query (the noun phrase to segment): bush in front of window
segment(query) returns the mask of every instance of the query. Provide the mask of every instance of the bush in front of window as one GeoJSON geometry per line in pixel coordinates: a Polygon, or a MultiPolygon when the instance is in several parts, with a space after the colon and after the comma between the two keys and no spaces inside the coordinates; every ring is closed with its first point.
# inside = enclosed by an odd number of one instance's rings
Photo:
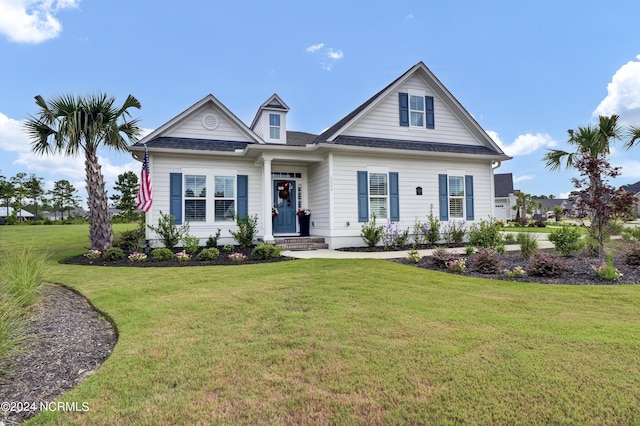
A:
{"type": "Polygon", "coordinates": [[[209,261],[216,260],[221,252],[216,248],[214,247],[209,247],[211,248],[206,248],[199,252],[196,258],[199,261],[209,261]]]}
{"type": "Polygon", "coordinates": [[[180,241],[184,234],[188,233],[189,229],[188,223],[178,227],[175,222],[175,217],[172,215],[167,215],[160,211],[160,217],[158,221],[158,226],[148,225],[148,228],[157,233],[165,248],[172,250],[180,241]]]}
{"type": "Polygon", "coordinates": [[[381,227],[382,231],[382,239],[385,250],[390,250],[401,249],[405,248],[408,244],[409,236],[409,230],[400,231],[397,226],[396,222],[392,222],[384,226],[381,227]]]}
{"type": "Polygon", "coordinates": [[[469,231],[469,244],[476,247],[487,248],[495,248],[504,245],[503,239],[500,233],[500,227],[495,219],[486,220],[482,219],[477,223],[472,225],[469,231]]]}
{"type": "Polygon", "coordinates": [[[199,244],[200,240],[198,237],[185,233],[181,238],[182,243],[184,251],[185,251],[189,254],[193,254],[197,252],[199,248],[199,244]]]}
{"type": "Polygon", "coordinates": [[[173,259],[174,258],[174,254],[170,249],[166,248],[159,248],[152,250],[151,255],[151,256],[154,261],[168,261],[173,259]]]}
{"type": "Polygon", "coordinates": [[[374,247],[382,240],[383,232],[382,227],[376,225],[376,215],[372,213],[370,221],[362,225],[361,232],[361,237],[366,244],[370,247],[374,247]]]}
{"type": "Polygon", "coordinates": [[[216,234],[214,235],[209,237],[206,242],[205,244],[206,248],[216,248],[218,245],[218,241],[221,233],[221,229],[217,227],[216,234]]]}
{"type": "Polygon", "coordinates": [[[280,256],[283,248],[276,246],[272,244],[265,243],[261,243],[256,246],[252,252],[252,256],[258,259],[262,260],[266,260],[280,256]]]}
{"type": "Polygon", "coordinates": [[[245,247],[252,246],[256,235],[257,221],[258,220],[257,215],[251,216],[246,214],[242,217],[236,215],[236,224],[238,229],[235,231],[231,230],[229,231],[237,243],[241,246],[245,247]]]}

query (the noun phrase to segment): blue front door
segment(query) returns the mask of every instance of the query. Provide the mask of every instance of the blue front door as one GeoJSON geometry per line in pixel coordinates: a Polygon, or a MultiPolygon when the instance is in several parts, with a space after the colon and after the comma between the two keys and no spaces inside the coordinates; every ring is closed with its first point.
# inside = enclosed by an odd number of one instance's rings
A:
{"type": "Polygon", "coordinates": [[[273,183],[273,195],[274,199],[273,203],[278,212],[278,214],[273,223],[273,233],[296,233],[296,182],[292,180],[275,180],[273,183]]]}

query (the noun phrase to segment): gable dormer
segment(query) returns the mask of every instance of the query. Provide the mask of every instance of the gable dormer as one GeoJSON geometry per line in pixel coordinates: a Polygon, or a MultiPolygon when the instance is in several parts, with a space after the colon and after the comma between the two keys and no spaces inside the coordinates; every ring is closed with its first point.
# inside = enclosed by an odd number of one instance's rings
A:
{"type": "Polygon", "coordinates": [[[277,94],[273,94],[268,100],[261,105],[251,125],[251,129],[267,143],[282,144],[286,144],[286,116],[289,108],[277,94]]]}

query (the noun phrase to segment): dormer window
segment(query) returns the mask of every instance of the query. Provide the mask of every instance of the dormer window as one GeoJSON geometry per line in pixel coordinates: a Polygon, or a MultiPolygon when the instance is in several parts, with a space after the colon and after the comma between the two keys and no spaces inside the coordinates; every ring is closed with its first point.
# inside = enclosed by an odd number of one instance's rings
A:
{"type": "Polygon", "coordinates": [[[269,114],[269,135],[270,139],[280,139],[281,129],[280,115],[278,114],[269,114]]]}
{"type": "Polygon", "coordinates": [[[405,127],[435,129],[434,104],[434,97],[421,95],[414,93],[407,93],[399,92],[399,116],[400,126],[405,127]]]}

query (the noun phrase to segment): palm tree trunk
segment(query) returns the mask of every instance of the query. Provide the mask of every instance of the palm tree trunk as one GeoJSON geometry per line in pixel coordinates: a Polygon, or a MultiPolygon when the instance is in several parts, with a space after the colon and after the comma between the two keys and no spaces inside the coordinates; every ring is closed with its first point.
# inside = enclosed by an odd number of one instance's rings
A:
{"type": "Polygon", "coordinates": [[[96,250],[105,251],[111,247],[113,239],[113,232],[108,212],[108,202],[103,175],[102,175],[96,152],[86,149],[85,166],[88,197],[89,217],[91,248],[96,250]]]}

